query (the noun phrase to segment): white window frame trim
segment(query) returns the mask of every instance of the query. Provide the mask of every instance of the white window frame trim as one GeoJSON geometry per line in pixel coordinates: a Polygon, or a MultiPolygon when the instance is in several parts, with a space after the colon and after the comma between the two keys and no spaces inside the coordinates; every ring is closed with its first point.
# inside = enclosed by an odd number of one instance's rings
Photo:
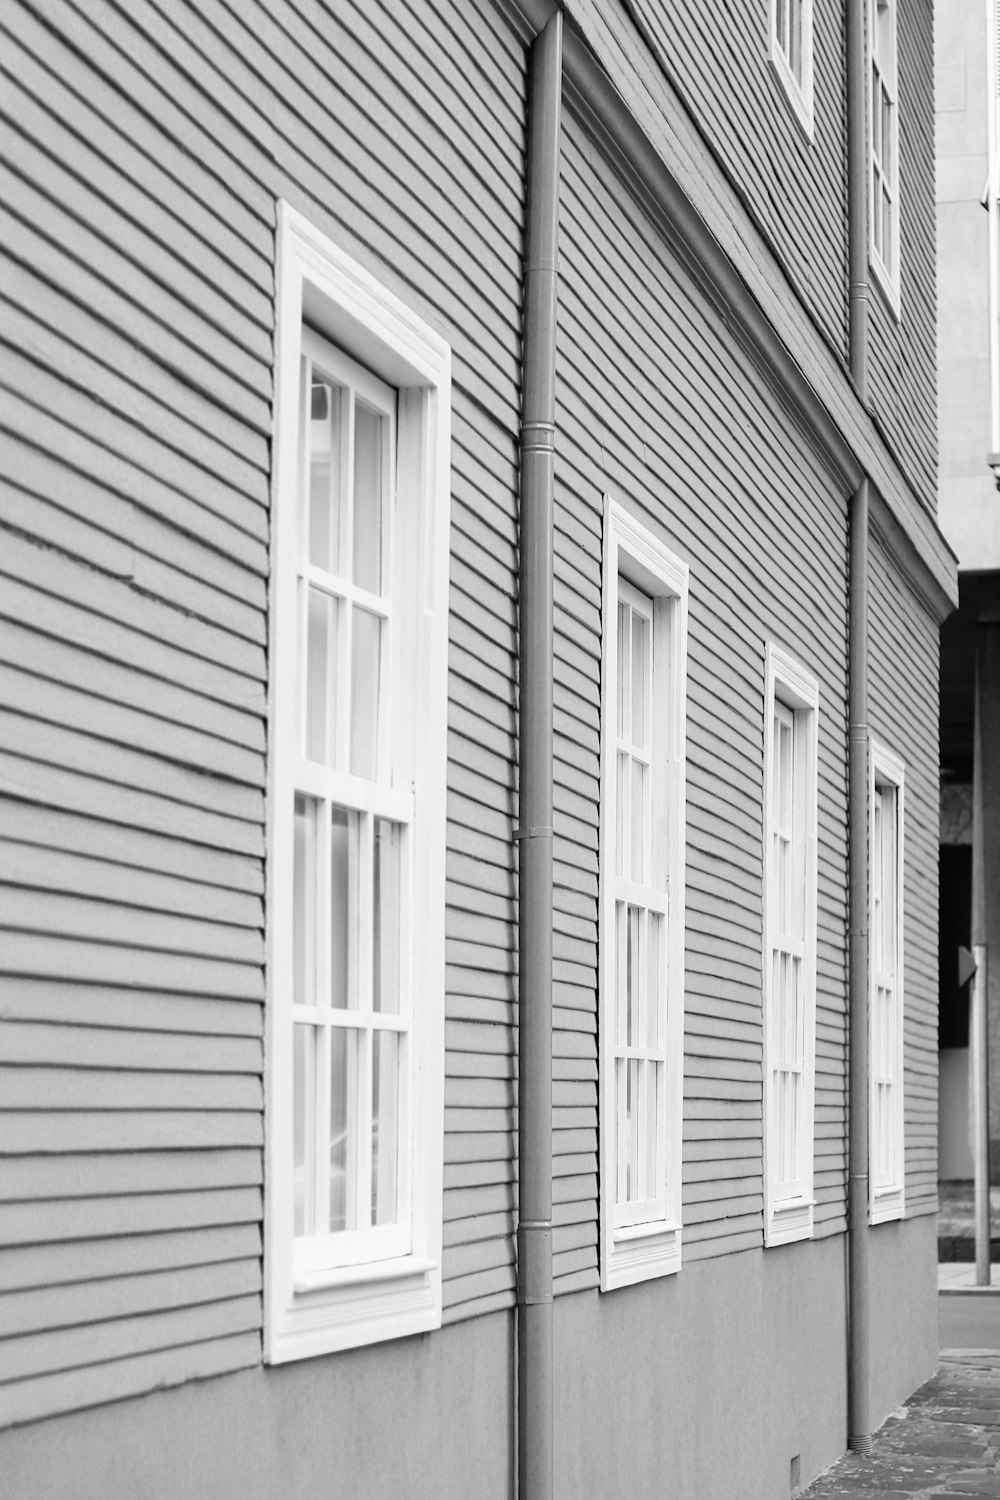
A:
{"type": "Polygon", "coordinates": [[[688,567],[621,503],[604,494],[604,543],[601,738],[601,819],[599,887],[599,1022],[601,1291],[605,1291],[678,1272],[681,1266],[684,1027],[685,862],[686,856],[686,695],[688,567]],[[648,597],[674,599],[669,669],[673,700],[666,713],[674,742],[665,747],[667,794],[667,879],[669,894],[667,922],[667,1119],[665,1216],[661,1221],[614,1229],[613,1157],[614,1071],[606,1059],[615,1025],[614,867],[615,789],[617,704],[612,694],[614,672],[608,670],[610,642],[617,641],[618,577],[620,572],[648,597]]]}
{"type": "Polygon", "coordinates": [[[815,1053],[818,862],[818,729],[820,697],[818,680],[789,652],[769,641],[765,652],[764,748],[763,981],[763,1092],[764,1244],[771,1247],[813,1237],[815,1128],[815,1053]],[[769,910],[768,888],[772,841],[771,787],[773,750],[774,699],[806,717],[809,738],[806,743],[807,781],[805,789],[805,925],[803,949],[804,1035],[802,1114],[808,1138],[801,1195],[778,1206],[772,1201],[770,1100],[771,1096],[771,1049],[773,912],[769,910]]]}
{"type": "Polygon", "coordinates": [[[899,13],[898,0],[888,0],[892,10],[894,91],[892,118],[892,151],[896,172],[893,188],[893,243],[895,247],[895,265],[891,268],[886,265],[874,242],[874,211],[876,187],[873,152],[874,116],[873,82],[872,78],[875,42],[874,34],[879,0],[867,0],[868,21],[866,62],[868,213],[868,256],[870,266],[896,320],[901,322],[901,161],[899,147],[899,44],[898,29],[899,13]]]}
{"type": "Polygon", "coordinates": [[[441,1325],[444,1083],[444,955],[451,350],[437,332],[289,204],[279,202],[277,227],[274,452],[272,489],[271,648],[267,830],[267,997],[265,1091],[264,1361],[278,1363],[434,1329],[441,1325]],[[299,458],[300,345],[306,323],[398,391],[398,504],[419,506],[420,570],[414,693],[422,708],[414,755],[414,865],[421,873],[413,888],[412,1199],[409,1252],[380,1262],[332,1265],[296,1275],[293,1252],[292,1153],[292,1030],[288,1010],[275,996],[292,972],[292,777],[297,719],[295,571],[296,507],[286,499],[296,493],[299,458]],[[287,803],[287,817],[275,815],[287,803]]]}
{"type": "Polygon", "coordinates": [[[813,0],[802,0],[802,83],[796,79],[777,35],[777,20],[778,0],[769,0],[768,33],[768,57],[779,79],[797,120],[810,143],[814,138],[813,5],[813,0]]]}
{"type": "MultiPolygon", "coordinates": [[[[894,1122],[899,1173],[896,1181],[887,1187],[875,1189],[873,1162],[869,1161],[870,1200],[869,1205],[870,1224],[876,1224],[901,1219],[905,1214],[905,1047],[904,924],[905,902],[904,885],[905,765],[901,758],[874,737],[869,738],[869,850],[873,843],[875,794],[878,780],[896,788],[896,968],[896,1007],[895,1044],[896,1052],[894,1122]]],[[[874,1119],[875,1079],[871,1061],[873,1054],[872,1030],[876,981],[872,936],[873,922],[872,863],[869,859],[869,1120],[874,1119]]],[[[873,1145],[869,1139],[870,1159],[873,1145]]]]}

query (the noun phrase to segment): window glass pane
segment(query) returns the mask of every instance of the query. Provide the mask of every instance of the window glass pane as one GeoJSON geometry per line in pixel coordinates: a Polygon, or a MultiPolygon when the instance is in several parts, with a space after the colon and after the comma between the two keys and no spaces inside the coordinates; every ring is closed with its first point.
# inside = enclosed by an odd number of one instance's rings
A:
{"type": "Polygon", "coordinates": [[[647,863],[645,855],[650,823],[649,797],[650,783],[649,769],[637,760],[633,760],[631,766],[631,834],[629,868],[627,872],[631,879],[642,882],[648,878],[647,863]]]}
{"type": "Polygon", "coordinates": [[[665,926],[664,918],[660,914],[650,912],[647,918],[649,926],[648,944],[647,1036],[645,1045],[651,1049],[659,1049],[664,1043],[661,1012],[663,1001],[660,990],[661,972],[665,973],[662,956],[665,926]]]}
{"type": "Polygon", "coordinates": [[[615,998],[616,1040],[619,1047],[627,1045],[628,991],[628,929],[627,908],[624,902],[619,901],[615,903],[616,979],[615,998]]]}
{"type": "Polygon", "coordinates": [[[377,1225],[395,1222],[397,1215],[398,1180],[397,1163],[399,1094],[399,1037],[397,1033],[375,1030],[372,1039],[372,1189],[371,1210],[372,1222],[377,1225]]]}
{"type": "Polygon", "coordinates": [[[627,1016],[626,1035],[627,1045],[633,1046],[637,1045],[639,995],[638,995],[639,965],[639,931],[640,909],[635,906],[629,906],[628,912],[627,959],[627,1016]]]}
{"type": "Polygon", "coordinates": [[[399,1009],[400,882],[401,832],[400,826],[385,819],[376,819],[374,828],[373,891],[373,1009],[378,1012],[397,1013],[399,1009]]]}
{"type": "Polygon", "coordinates": [[[880,107],[881,91],[881,83],[877,67],[873,63],[872,72],[872,152],[876,162],[880,162],[882,150],[881,141],[881,111],[880,107]]]}
{"type": "Polygon", "coordinates": [[[616,825],[615,874],[620,877],[626,875],[626,830],[628,814],[629,792],[630,756],[625,752],[617,752],[616,804],[616,825]]]}
{"type": "Polygon", "coordinates": [[[802,83],[802,0],[790,0],[789,9],[789,42],[788,59],[791,72],[798,83],[802,83]]]}
{"type": "Polygon", "coordinates": [[[306,755],[310,760],[332,763],[335,741],[335,708],[334,675],[337,653],[338,602],[322,591],[309,587],[307,608],[306,697],[305,731],[306,735],[306,755]]]}
{"type": "Polygon", "coordinates": [[[627,1196],[630,1202],[639,1198],[639,1187],[637,1170],[639,1130],[640,1126],[638,1100],[638,1075],[639,1063],[637,1059],[631,1057],[628,1061],[627,1081],[627,1099],[626,1108],[628,1127],[628,1153],[627,1196]]]}
{"type": "Polygon", "coordinates": [[[627,1201],[628,1191],[628,1143],[629,1137],[627,1111],[627,1085],[628,1059],[619,1057],[615,1061],[615,1155],[616,1203],[623,1203],[627,1201]]]}
{"type": "Polygon", "coordinates": [[[329,1230],[333,1232],[357,1228],[357,1152],[358,1074],[358,1033],[351,1028],[331,1027],[330,1032],[330,1144],[329,1167],[329,1230]]]}
{"type": "Polygon", "coordinates": [[[649,622],[639,614],[632,613],[632,742],[639,748],[645,750],[647,746],[649,727],[649,686],[648,682],[649,662],[649,622]]]}
{"type": "Polygon", "coordinates": [[[618,602],[618,632],[617,637],[618,659],[617,686],[617,731],[619,738],[626,738],[630,687],[630,610],[627,604],[618,602]]]}
{"type": "Polygon", "coordinates": [[[298,1236],[313,1232],[314,1212],[311,1187],[311,1161],[314,1155],[310,1148],[315,1139],[315,1028],[296,1024],[293,1028],[293,1160],[292,1183],[293,1205],[293,1233],[298,1236]]]}
{"type": "Polygon", "coordinates": [[[380,704],[380,684],[382,620],[364,609],[355,608],[353,617],[352,673],[351,680],[351,744],[350,767],[352,773],[373,781],[377,773],[378,728],[380,704]]]}
{"type": "Polygon", "coordinates": [[[351,979],[352,970],[356,963],[356,906],[352,886],[352,875],[356,868],[358,833],[358,815],[334,805],[331,812],[330,1002],[333,1008],[355,1008],[357,999],[351,979]]]}
{"type": "Polygon", "coordinates": [[[881,162],[884,175],[888,178],[890,183],[894,180],[895,170],[892,148],[893,143],[892,132],[892,105],[884,89],[881,89],[881,162]]]}
{"type": "Polygon", "coordinates": [[[787,0],[776,0],[775,21],[775,33],[780,49],[788,56],[788,21],[787,0]]]}
{"type": "Polygon", "coordinates": [[[316,1000],[316,803],[311,799],[296,794],[294,801],[293,908],[293,1004],[314,1004],[316,1000]]]}
{"type": "Polygon", "coordinates": [[[889,195],[883,188],[881,217],[882,231],[882,244],[881,253],[888,270],[893,270],[894,256],[893,225],[891,203],[889,195]]]}
{"type": "Polygon", "coordinates": [[[344,390],[314,373],[311,390],[311,416],[309,428],[309,505],[308,554],[311,563],[333,573],[339,572],[340,536],[342,520],[341,451],[344,390]]]}
{"type": "Polygon", "coordinates": [[[355,405],[354,450],[354,581],[361,587],[376,593],[381,593],[383,506],[383,447],[385,418],[359,401],[355,405]]]}

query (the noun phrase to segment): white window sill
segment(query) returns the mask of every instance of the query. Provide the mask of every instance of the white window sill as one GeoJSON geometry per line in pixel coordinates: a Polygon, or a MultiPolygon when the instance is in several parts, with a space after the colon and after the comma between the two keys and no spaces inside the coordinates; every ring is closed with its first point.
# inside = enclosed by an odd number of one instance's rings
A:
{"type": "Polygon", "coordinates": [[[660,1222],[627,1227],[614,1230],[607,1265],[602,1274],[602,1291],[608,1291],[647,1280],[677,1273],[681,1267],[681,1228],[679,1224],[660,1222]]]}
{"type": "Polygon", "coordinates": [[[395,1260],[338,1267],[332,1267],[296,1273],[292,1290],[298,1296],[325,1290],[397,1280],[417,1275],[424,1275],[436,1269],[436,1263],[429,1260],[421,1260],[414,1257],[407,1257],[395,1260]]]}
{"type": "Polygon", "coordinates": [[[812,1237],[814,1200],[812,1198],[796,1200],[773,1207],[765,1229],[765,1244],[770,1247],[801,1241],[812,1237]]]}
{"type": "Polygon", "coordinates": [[[298,1272],[285,1306],[272,1306],[266,1324],[269,1335],[264,1359],[268,1363],[282,1363],[435,1330],[441,1326],[442,1306],[440,1265],[434,1260],[409,1256],[363,1265],[298,1272]]]}
{"type": "Polygon", "coordinates": [[[899,1186],[891,1188],[878,1190],[874,1193],[870,1210],[870,1223],[873,1225],[902,1219],[904,1215],[905,1201],[903,1188],[899,1186]]]}

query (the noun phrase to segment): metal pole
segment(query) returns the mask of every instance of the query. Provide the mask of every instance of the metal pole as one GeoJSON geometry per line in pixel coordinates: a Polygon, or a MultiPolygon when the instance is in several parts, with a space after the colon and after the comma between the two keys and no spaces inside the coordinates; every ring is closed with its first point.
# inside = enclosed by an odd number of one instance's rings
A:
{"type": "Polygon", "coordinates": [[[984,629],[977,629],[974,700],[972,894],[971,933],[975,969],[970,988],[970,1071],[973,1157],[974,1163],[974,1213],[977,1285],[990,1285],[990,1197],[988,1060],[989,1050],[988,1027],[989,979],[988,974],[986,840],[985,814],[983,694],[990,690],[991,683],[987,663],[983,660],[986,642],[984,629]]]}
{"type": "MultiPolygon", "coordinates": [[[[853,498],[850,519],[849,724],[849,955],[848,988],[849,1022],[848,1349],[848,1444],[852,1449],[871,1450],[869,1188],[869,1054],[868,643],[870,486],[864,477],[853,498]]],[[[850,366],[858,397],[868,404],[869,309],[866,6],[863,0],[847,0],[847,96],[850,366]]]]}
{"type": "Polygon", "coordinates": [[[519,1175],[517,1249],[518,1367],[518,1472],[520,1500],[551,1500],[553,1487],[552,1197],[553,635],[553,535],[558,212],[562,62],[562,14],[557,12],[537,37],[532,52],[528,119],[527,242],[524,278],[523,387],[521,457],[519,613],[519,903],[518,1142],[519,1175]]]}
{"type": "Polygon", "coordinates": [[[977,969],[971,982],[970,1031],[973,1133],[976,1285],[990,1286],[991,1227],[990,1222],[988,1071],[987,999],[988,995],[988,947],[984,944],[976,944],[973,949],[977,969]]]}
{"type": "Polygon", "coordinates": [[[869,942],[868,919],[869,887],[868,810],[868,600],[869,484],[866,478],[855,494],[851,515],[850,552],[849,905],[849,1119],[848,1348],[849,1370],[848,1407],[848,1445],[855,1450],[870,1451],[871,1442],[869,1174],[870,1097],[869,1092],[869,942]]]}

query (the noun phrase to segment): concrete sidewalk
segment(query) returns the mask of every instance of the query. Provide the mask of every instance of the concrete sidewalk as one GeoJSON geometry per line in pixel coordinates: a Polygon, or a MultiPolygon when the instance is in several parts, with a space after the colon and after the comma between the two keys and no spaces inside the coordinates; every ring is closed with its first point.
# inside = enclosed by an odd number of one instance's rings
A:
{"type": "Polygon", "coordinates": [[[917,1497],[958,1496],[1000,1497],[1000,1350],[942,1350],[940,1370],[875,1435],[872,1455],[849,1453],[802,1494],[810,1500],[838,1500],[856,1496],[917,1497]]]}

